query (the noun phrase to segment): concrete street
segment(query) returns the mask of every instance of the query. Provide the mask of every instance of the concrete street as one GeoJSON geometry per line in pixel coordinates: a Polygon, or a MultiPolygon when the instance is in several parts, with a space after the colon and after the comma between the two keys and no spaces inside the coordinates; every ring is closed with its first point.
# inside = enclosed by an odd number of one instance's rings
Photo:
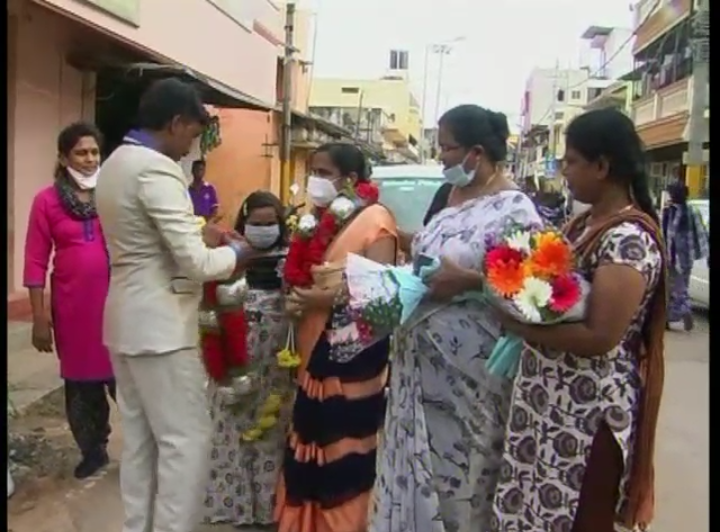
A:
{"type": "MultiPolygon", "coordinates": [[[[657,517],[653,530],[659,532],[676,532],[684,530],[695,532],[709,532],[709,489],[708,485],[709,457],[709,378],[708,369],[709,351],[707,322],[701,318],[694,333],[673,332],[667,333],[666,380],[658,439],[657,460],[657,517]]],[[[83,482],[73,480],[36,482],[22,490],[9,502],[8,532],[117,532],[121,531],[122,513],[118,490],[118,465],[116,460],[101,477],[83,482]]],[[[110,452],[115,458],[119,457],[120,446],[119,435],[117,430],[113,436],[110,452]]],[[[216,526],[200,528],[197,532],[230,532],[233,527],[216,526]]],[[[259,532],[247,528],[246,532],[259,532]]]]}

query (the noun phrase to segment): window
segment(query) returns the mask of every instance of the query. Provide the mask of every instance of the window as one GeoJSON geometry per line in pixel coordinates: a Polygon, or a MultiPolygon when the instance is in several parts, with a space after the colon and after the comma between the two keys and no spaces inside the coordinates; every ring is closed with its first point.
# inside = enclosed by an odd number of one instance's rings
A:
{"type": "Polygon", "coordinates": [[[342,87],[340,91],[344,94],[359,94],[360,90],[358,87],[342,87]]]}
{"type": "Polygon", "coordinates": [[[588,100],[591,101],[598,97],[599,97],[602,92],[602,88],[589,88],[588,91],[588,100]]]}
{"type": "Polygon", "coordinates": [[[565,100],[565,91],[561,89],[557,91],[557,101],[560,102],[564,102],[565,100]]]}
{"type": "Polygon", "coordinates": [[[409,60],[407,51],[391,50],[390,55],[390,70],[408,70],[408,66],[409,60]]]}
{"type": "Polygon", "coordinates": [[[563,120],[564,118],[564,112],[556,112],[555,115],[555,120],[563,120]]]}
{"type": "Polygon", "coordinates": [[[582,96],[582,95],[581,91],[577,90],[573,90],[571,93],[571,100],[580,100],[582,96]]]}

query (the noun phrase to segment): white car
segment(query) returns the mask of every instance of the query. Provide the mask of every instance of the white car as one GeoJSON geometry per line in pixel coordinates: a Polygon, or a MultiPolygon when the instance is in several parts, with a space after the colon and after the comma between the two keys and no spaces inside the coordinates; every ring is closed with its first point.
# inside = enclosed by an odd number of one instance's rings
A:
{"type": "MultiPolygon", "coordinates": [[[[708,259],[704,258],[696,261],[693,266],[689,286],[689,294],[690,298],[694,304],[702,308],[709,309],[709,274],[708,259]]],[[[688,200],[688,205],[697,210],[701,217],[709,236],[710,226],[710,215],[709,200],[706,199],[688,200]]]]}
{"type": "Polygon", "coordinates": [[[395,216],[398,225],[403,231],[414,232],[422,228],[425,214],[436,192],[444,182],[441,165],[390,165],[388,166],[377,166],[373,168],[372,179],[379,186],[380,202],[388,208],[395,216]]]}

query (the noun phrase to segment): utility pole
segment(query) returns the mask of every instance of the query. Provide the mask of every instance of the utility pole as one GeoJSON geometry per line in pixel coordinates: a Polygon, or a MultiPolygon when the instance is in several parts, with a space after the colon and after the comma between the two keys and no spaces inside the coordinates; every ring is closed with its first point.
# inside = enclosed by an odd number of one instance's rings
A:
{"type": "Polygon", "coordinates": [[[424,67],[424,71],[422,92],[421,111],[421,119],[423,131],[421,133],[423,142],[422,145],[423,147],[421,157],[421,163],[425,165],[427,158],[428,146],[426,145],[426,141],[424,131],[426,128],[426,106],[427,96],[428,74],[430,48],[430,44],[425,46],[424,67]]]}
{"type": "Polygon", "coordinates": [[[361,128],[362,115],[363,111],[364,94],[364,90],[360,89],[358,105],[357,116],[357,120],[355,130],[354,132],[355,140],[359,139],[361,128]]]}
{"type": "MultiPolygon", "coordinates": [[[[439,119],[442,85],[444,65],[444,57],[450,53],[452,48],[449,44],[433,45],[433,53],[439,54],[438,78],[437,81],[437,89],[435,105],[435,122],[439,119]]],[[[434,137],[434,146],[437,151],[439,148],[439,137],[437,127],[434,137]]]]}
{"type": "MultiPolygon", "coordinates": [[[[548,157],[552,162],[552,167],[555,174],[556,156],[556,134],[555,121],[557,105],[558,93],[559,69],[559,60],[556,60],[554,72],[552,78],[552,88],[550,112],[550,123],[549,138],[548,157]]],[[[545,177],[555,177],[554,175],[545,177]]]]}
{"type": "Polygon", "coordinates": [[[281,172],[280,189],[281,200],[287,203],[291,182],[291,145],[292,123],[292,92],[293,87],[292,76],[293,54],[295,50],[294,43],[294,27],[296,7],[294,1],[289,1],[286,5],[286,15],[284,53],[283,72],[282,117],[282,127],[280,147],[281,172]]]}
{"type": "Polygon", "coordinates": [[[703,143],[708,139],[708,131],[705,113],[708,107],[709,57],[709,0],[697,0],[692,22],[692,58],[693,64],[692,79],[693,89],[690,109],[686,176],[685,182],[689,189],[691,197],[698,196],[701,186],[703,161],[703,143]]]}

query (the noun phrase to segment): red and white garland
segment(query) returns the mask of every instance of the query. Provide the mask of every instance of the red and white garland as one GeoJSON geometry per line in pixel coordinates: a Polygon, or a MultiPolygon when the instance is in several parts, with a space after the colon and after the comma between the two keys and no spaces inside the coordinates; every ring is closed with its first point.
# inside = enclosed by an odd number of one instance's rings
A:
{"type": "Polygon", "coordinates": [[[346,223],[359,208],[376,203],[379,197],[379,191],[376,185],[368,181],[357,183],[351,191],[336,198],[327,208],[316,208],[314,213],[302,216],[299,220],[288,250],[284,272],[284,279],[289,287],[308,287],[313,284],[312,267],[323,263],[328,247],[346,223]]]}

